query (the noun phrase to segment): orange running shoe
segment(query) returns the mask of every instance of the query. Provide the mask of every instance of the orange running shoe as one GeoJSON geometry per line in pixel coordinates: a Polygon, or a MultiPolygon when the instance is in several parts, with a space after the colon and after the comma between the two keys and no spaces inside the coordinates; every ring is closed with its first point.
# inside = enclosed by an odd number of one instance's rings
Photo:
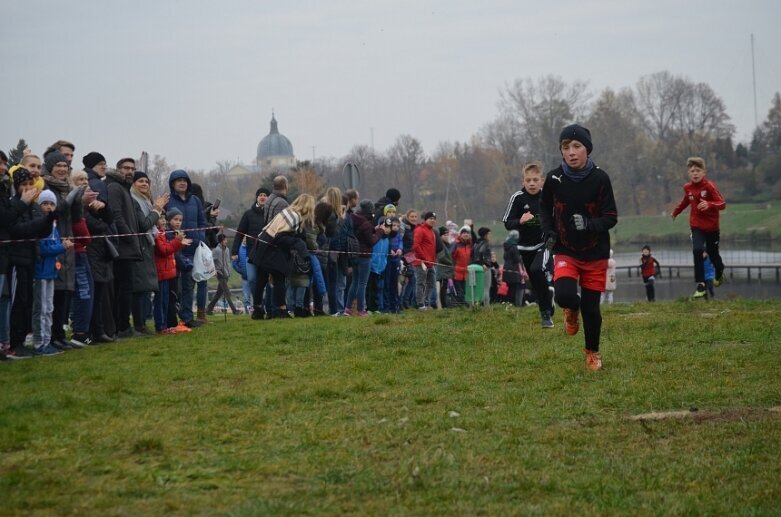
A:
{"type": "Polygon", "coordinates": [[[572,336],[576,335],[579,329],[579,311],[567,309],[563,309],[565,318],[565,330],[566,334],[572,336]]]}
{"type": "Polygon", "coordinates": [[[179,324],[174,329],[175,333],[187,333],[192,332],[192,329],[187,326],[184,322],[179,322],[179,324]]]}
{"type": "Polygon", "coordinates": [[[599,352],[595,352],[585,349],[584,349],[586,365],[587,368],[594,371],[600,370],[602,367],[601,355],[599,352]]]}

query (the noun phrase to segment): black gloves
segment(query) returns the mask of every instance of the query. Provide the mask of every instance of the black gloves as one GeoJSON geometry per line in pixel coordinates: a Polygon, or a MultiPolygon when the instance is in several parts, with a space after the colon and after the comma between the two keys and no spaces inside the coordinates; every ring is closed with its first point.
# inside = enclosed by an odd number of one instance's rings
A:
{"type": "Polygon", "coordinates": [[[581,214],[574,214],[571,218],[572,226],[578,231],[584,231],[588,229],[589,219],[585,216],[581,214]]]}

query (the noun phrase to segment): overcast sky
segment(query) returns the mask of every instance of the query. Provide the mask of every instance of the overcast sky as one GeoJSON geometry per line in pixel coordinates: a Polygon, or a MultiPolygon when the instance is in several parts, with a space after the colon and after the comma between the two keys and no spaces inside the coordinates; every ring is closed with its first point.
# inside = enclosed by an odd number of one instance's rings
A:
{"type": "Polygon", "coordinates": [[[76,166],[87,151],[100,150],[112,164],[124,155],[161,154],[180,167],[209,170],[219,160],[253,161],[259,140],[268,133],[272,107],[282,132],[291,140],[298,159],[327,156],[343,157],[354,144],[371,144],[372,127],[375,149],[385,151],[399,134],[408,133],[419,138],[428,154],[442,141],[466,141],[497,114],[498,90],[518,77],[560,76],[566,81],[585,80],[595,93],[608,86],[616,89],[633,86],[641,76],[663,70],[709,84],[724,100],[737,130],[737,141],[748,140],[754,127],[750,33],[755,35],[758,117],[764,120],[774,92],[781,89],[781,29],[781,1],[613,0],[534,2],[525,0],[439,1],[261,1],[81,0],[74,2],[27,0],[3,3],[0,54],[5,73],[0,101],[0,149],[8,151],[22,136],[38,154],[59,137],[76,143],[76,166]]]}

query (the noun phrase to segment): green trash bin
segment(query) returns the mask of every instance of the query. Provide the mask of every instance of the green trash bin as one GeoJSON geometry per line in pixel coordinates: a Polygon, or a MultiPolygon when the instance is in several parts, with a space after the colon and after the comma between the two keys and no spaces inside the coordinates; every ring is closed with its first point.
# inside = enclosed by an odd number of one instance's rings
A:
{"type": "Polygon", "coordinates": [[[482,304],[484,296],[485,272],[482,266],[478,264],[470,264],[467,269],[467,275],[465,285],[465,302],[471,305],[482,304]]]}

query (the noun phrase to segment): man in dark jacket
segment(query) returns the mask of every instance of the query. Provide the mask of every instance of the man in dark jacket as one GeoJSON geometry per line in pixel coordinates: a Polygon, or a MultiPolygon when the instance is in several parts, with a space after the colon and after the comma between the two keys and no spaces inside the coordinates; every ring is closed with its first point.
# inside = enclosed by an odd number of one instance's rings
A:
{"type": "MultiPolygon", "coordinates": [[[[104,312],[110,315],[112,311],[103,311],[104,306],[114,307],[113,272],[113,256],[108,247],[115,246],[106,239],[98,236],[114,234],[113,215],[109,209],[103,212],[109,214],[108,220],[88,210],[84,212],[90,234],[94,237],[87,249],[87,254],[94,282],[93,307],[90,329],[93,341],[100,342],[112,342],[115,331],[113,317],[104,317],[104,312]]],[[[101,153],[92,151],[82,158],[90,189],[98,194],[97,200],[108,206],[109,202],[108,189],[105,180],[106,170],[106,159],[101,153]]]]}
{"type": "Polygon", "coordinates": [[[123,158],[117,164],[117,171],[109,171],[106,175],[106,183],[109,200],[108,205],[112,214],[117,234],[117,246],[118,256],[113,263],[113,275],[115,300],[114,313],[114,321],[118,337],[133,337],[139,335],[130,324],[130,317],[132,306],[132,274],[131,263],[142,259],[138,234],[138,222],[135,207],[130,194],[130,188],[135,167],[135,161],[131,158],[123,158]]]}
{"type": "Polygon", "coordinates": [[[254,262],[252,262],[252,256],[254,251],[257,238],[263,230],[265,217],[264,212],[264,208],[271,193],[267,188],[261,187],[256,192],[256,200],[252,207],[244,212],[242,216],[237,229],[237,233],[233,240],[231,252],[231,260],[238,260],[240,248],[243,240],[246,239],[246,248],[248,253],[247,260],[247,280],[250,286],[251,292],[254,292],[257,272],[254,262]]]}
{"type": "Polygon", "coordinates": [[[175,208],[182,212],[183,218],[181,229],[185,231],[186,237],[192,240],[191,244],[182,250],[181,257],[184,262],[184,269],[181,279],[181,295],[180,319],[190,328],[201,326],[206,316],[206,289],[199,290],[196,302],[198,312],[201,317],[199,321],[194,318],[192,307],[196,283],[192,277],[192,265],[195,252],[199,245],[205,238],[205,228],[207,224],[202,204],[199,198],[192,194],[192,182],[186,171],[179,169],[172,172],[169,177],[169,183],[171,198],[165,207],[166,211],[175,208]]]}

